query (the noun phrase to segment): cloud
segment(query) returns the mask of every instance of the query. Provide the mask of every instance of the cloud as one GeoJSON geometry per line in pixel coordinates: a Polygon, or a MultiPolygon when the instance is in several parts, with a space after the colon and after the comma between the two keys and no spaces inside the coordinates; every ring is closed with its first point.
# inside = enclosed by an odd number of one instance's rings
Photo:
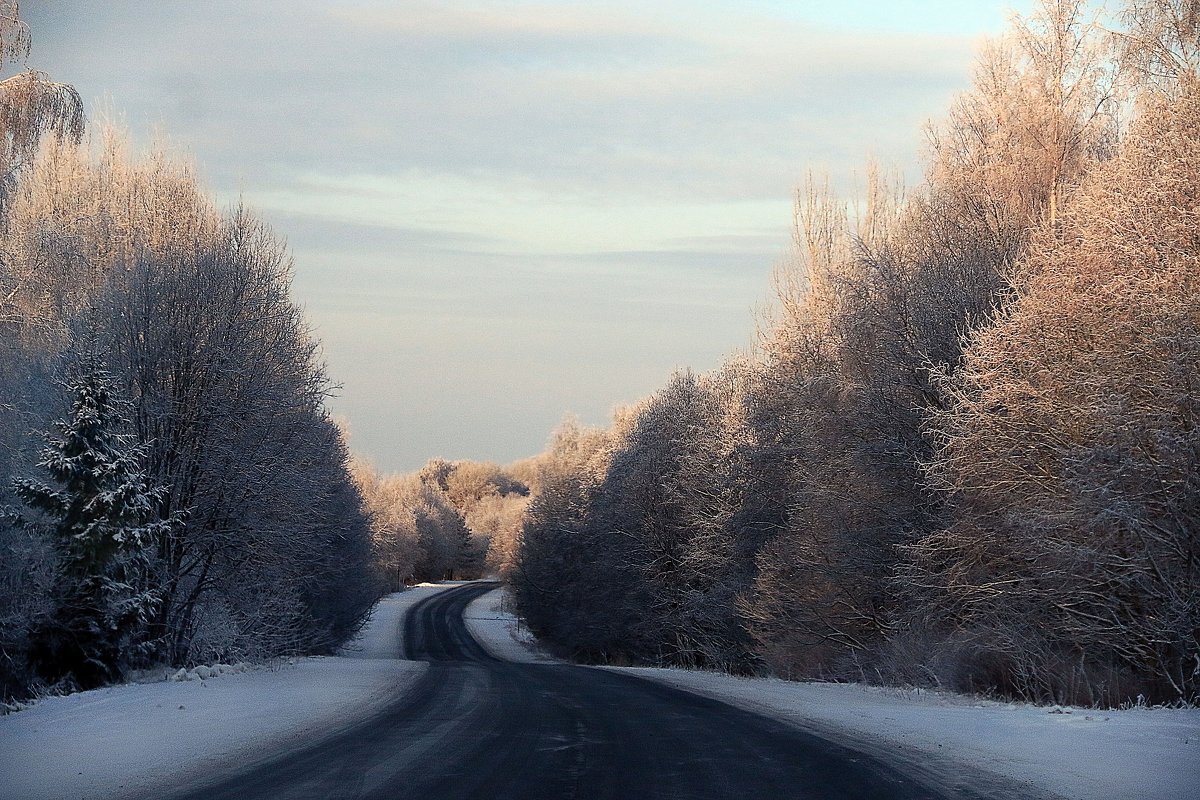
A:
{"type": "Polygon", "coordinates": [[[68,40],[72,27],[36,41],[65,63],[53,72],[76,82],[89,99],[109,91],[135,122],[160,119],[223,185],[283,183],[311,171],[404,173],[407,169],[459,176],[483,172],[555,191],[589,185],[596,193],[722,199],[775,196],[787,190],[810,159],[842,172],[870,150],[906,160],[919,140],[914,130],[964,79],[971,38],[830,31],[754,10],[721,14],[679,5],[585,7],[574,4],[359,4],[331,7],[323,2],[246,4],[226,2],[206,4],[116,4],[89,29],[74,27],[76,35],[102,39],[85,48],[68,40]]]}
{"type": "Polygon", "coordinates": [[[434,36],[442,38],[473,39],[520,38],[526,45],[531,39],[556,40],[570,39],[625,38],[654,29],[640,17],[626,13],[618,15],[604,8],[548,3],[509,3],[499,6],[494,3],[462,2],[451,5],[437,2],[408,2],[401,6],[361,3],[348,7],[334,7],[327,11],[331,19],[371,34],[383,32],[411,36],[434,36]]]}
{"type": "MultiPolygon", "coordinates": [[[[289,239],[297,257],[295,287],[324,341],[333,377],[347,387],[334,406],[353,420],[355,443],[385,468],[412,468],[432,454],[504,460],[536,450],[566,409],[601,423],[612,406],[652,391],[675,366],[710,367],[751,340],[751,307],[769,293],[769,270],[788,247],[791,194],[809,166],[845,176],[871,152],[915,175],[921,123],[967,84],[975,32],[946,23],[938,35],[915,33],[892,21],[864,31],[815,12],[821,4],[786,2],[456,3],[305,0],[170,2],[56,0],[22,7],[34,32],[34,66],[75,84],[92,108],[107,95],[138,134],[157,123],[196,159],[200,172],[226,201],[242,195],[289,239]]],[[[952,17],[981,4],[934,0],[952,17]]],[[[881,4],[852,0],[861,15],[881,4]]]]}

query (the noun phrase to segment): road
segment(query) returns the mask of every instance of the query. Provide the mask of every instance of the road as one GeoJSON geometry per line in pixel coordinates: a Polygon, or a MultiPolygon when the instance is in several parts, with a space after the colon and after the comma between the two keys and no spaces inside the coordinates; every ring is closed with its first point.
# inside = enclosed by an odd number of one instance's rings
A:
{"type": "Polygon", "coordinates": [[[516,664],[492,658],[469,634],[461,618],[467,604],[495,585],[469,584],[433,595],[412,608],[403,631],[406,656],[429,662],[429,669],[414,689],[371,718],[209,785],[192,785],[177,795],[181,800],[236,800],[307,798],[433,799],[644,798],[868,798],[872,800],[982,796],[968,790],[929,789],[878,758],[732,706],[621,673],[565,664],[516,664]]]}

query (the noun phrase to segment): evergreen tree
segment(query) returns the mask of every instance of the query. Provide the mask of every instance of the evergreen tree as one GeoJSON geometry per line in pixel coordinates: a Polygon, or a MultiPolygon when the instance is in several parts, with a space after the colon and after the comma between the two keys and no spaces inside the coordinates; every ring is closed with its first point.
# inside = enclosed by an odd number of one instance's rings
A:
{"type": "Polygon", "coordinates": [[[140,466],[144,449],[119,430],[127,423],[124,411],[128,403],[120,399],[114,380],[105,369],[93,365],[67,387],[74,403],[69,417],[58,423],[39,464],[51,478],[51,483],[20,479],[15,482],[15,492],[38,516],[24,520],[28,526],[46,531],[57,554],[59,571],[54,592],[54,614],[34,632],[32,654],[35,670],[45,679],[87,688],[120,678],[135,650],[136,637],[156,604],[155,593],[149,585],[149,541],[174,520],[160,521],[155,511],[166,489],[150,485],[140,466]]]}

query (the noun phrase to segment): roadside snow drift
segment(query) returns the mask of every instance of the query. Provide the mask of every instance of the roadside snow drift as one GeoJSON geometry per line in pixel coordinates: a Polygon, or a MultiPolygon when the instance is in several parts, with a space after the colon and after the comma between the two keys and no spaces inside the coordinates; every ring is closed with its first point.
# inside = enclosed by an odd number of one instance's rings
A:
{"type": "Polygon", "coordinates": [[[236,771],[295,742],[296,747],[351,723],[408,690],[426,670],[426,664],[399,660],[401,629],[406,611],[414,603],[448,586],[422,586],[382,599],[360,636],[337,657],[309,658],[241,671],[194,670],[195,679],[115,686],[62,697],[49,697],[22,711],[0,717],[0,799],[11,800],[153,796],[157,788],[178,788],[194,776],[236,771]]]}

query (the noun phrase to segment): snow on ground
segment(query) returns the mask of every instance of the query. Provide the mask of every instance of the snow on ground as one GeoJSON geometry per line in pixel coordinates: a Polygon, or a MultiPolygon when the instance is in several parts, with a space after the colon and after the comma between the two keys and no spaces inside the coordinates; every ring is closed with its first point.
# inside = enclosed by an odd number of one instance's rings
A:
{"type": "Polygon", "coordinates": [[[556,662],[554,658],[541,651],[535,638],[511,611],[512,602],[505,589],[496,589],[477,598],[468,605],[464,613],[464,620],[469,631],[476,640],[496,658],[522,663],[535,663],[556,662]]]}
{"type": "MultiPolygon", "coordinates": [[[[0,718],[0,799],[151,797],[157,788],[180,785],[191,776],[225,768],[233,771],[293,743],[300,745],[352,721],[415,684],[427,665],[398,660],[403,616],[414,603],[453,584],[424,585],[381,600],[364,631],[339,657],[299,659],[294,663],[229,671],[207,679],[130,684],[43,700],[26,710],[0,718]]],[[[957,695],[840,684],[798,683],[668,669],[608,668],[641,676],[732,703],[808,729],[863,743],[871,750],[917,766],[963,764],[991,771],[1074,800],[1183,800],[1200,796],[1200,710],[1054,711],[1046,708],[995,702],[957,695]]],[[[471,633],[496,656],[522,662],[552,662],[510,612],[510,601],[497,589],[472,602],[464,616],[471,633]]]]}
{"type": "MultiPolygon", "coordinates": [[[[613,671],[629,673],[718,699],[850,743],[861,743],[870,751],[936,775],[960,765],[983,769],[1031,785],[1036,793],[1050,792],[1072,800],[1187,800],[1200,797],[1200,710],[1138,709],[1123,711],[1060,709],[997,702],[961,695],[850,684],[802,683],[685,670],[604,667],[613,671]]],[[[473,635],[496,656],[519,661],[554,660],[541,654],[527,629],[519,629],[508,600],[502,608],[499,590],[480,597],[467,611],[468,625],[473,635]]]]}
{"type": "Polygon", "coordinates": [[[152,796],[158,787],[178,786],[191,776],[225,768],[232,771],[287,746],[311,743],[313,738],[349,724],[411,687],[426,670],[427,664],[399,660],[400,630],[408,607],[447,586],[425,585],[382,599],[361,634],[338,657],[306,658],[224,674],[204,680],[126,684],[60,697],[49,697],[20,712],[0,717],[0,799],[35,800],[42,798],[118,798],[135,795],[152,796]]]}
{"type": "Polygon", "coordinates": [[[850,739],[865,739],[873,750],[913,764],[929,757],[980,767],[1074,800],[1178,800],[1200,797],[1200,709],[1136,709],[1121,711],[1051,708],[996,702],[960,695],[849,684],[801,683],[770,679],[738,678],[723,674],[669,669],[609,668],[630,673],[729,702],[815,731],[832,730],[850,739]]]}

